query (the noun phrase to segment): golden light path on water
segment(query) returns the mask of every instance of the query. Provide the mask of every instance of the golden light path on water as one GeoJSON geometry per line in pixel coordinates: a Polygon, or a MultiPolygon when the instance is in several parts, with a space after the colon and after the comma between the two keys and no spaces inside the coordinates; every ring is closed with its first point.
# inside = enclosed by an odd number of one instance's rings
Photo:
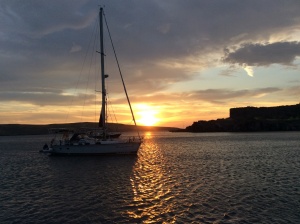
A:
{"type": "Polygon", "coordinates": [[[175,204],[174,200],[174,195],[171,191],[175,184],[175,178],[172,178],[169,173],[165,169],[165,159],[160,148],[151,137],[151,133],[146,133],[144,142],[139,152],[138,158],[133,169],[133,175],[130,179],[134,196],[132,204],[129,206],[134,209],[128,211],[129,217],[144,223],[175,223],[176,217],[173,212],[175,204]]]}

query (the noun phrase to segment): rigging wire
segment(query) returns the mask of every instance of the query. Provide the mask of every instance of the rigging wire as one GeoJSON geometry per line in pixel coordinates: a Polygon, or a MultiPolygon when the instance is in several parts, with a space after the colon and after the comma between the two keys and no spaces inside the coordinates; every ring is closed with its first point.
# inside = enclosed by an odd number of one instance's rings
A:
{"type": "MultiPolygon", "coordinates": [[[[116,53],[114,45],[112,39],[110,31],[108,25],[106,17],[104,12],[103,12],[105,24],[108,32],[109,38],[111,43],[115,58],[118,68],[119,72],[122,82],[123,86],[129,106],[135,126],[137,126],[135,118],[133,112],[132,108],[127,91],[125,85],[125,84],[121,70],[118,59],[116,53]]],[[[141,138],[139,132],[137,131],[139,138],[141,138]]]]}
{"type": "MultiPolygon", "coordinates": [[[[94,59],[95,61],[96,55],[95,57],[95,52],[92,52],[92,55],[90,61],[89,69],[88,74],[88,78],[85,89],[84,100],[82,108],[81,118],[81,122],[82,122],[84,109],[85,109],[86,101],[87,96],[88,88],[90,82],[91,70],[93,62],[94,59]]],[[[94,41],[92,49],[95,49],[96,43],[96,35],[94,35],[94,41]]]]}
{"type": "Polygon", "coordinates": [[[76,94],[78,91],[79,84],[82,76],[83,75],[83,71],[87,58],[87,57],[90,47],[92,40],[93,37],[95,32],[97,23],[95,21],[93,31],[91,37],[90,37],[87,50],[85,54],[83,63],[81,67],[81,68],[77,81],[74,94],[72,98],[71,103],[69,105],[65,120],[65,122],[67,122],[69,117],[71,108],[73,105],[76,94]]]}
{"type": "Polygon", "coordinates": [[[108,105],[109,107],[108,108],[110,112],[110,108],[112,112],[108,114],[113,114],[111,115],[110,116],[112,121],[115,121],[115,123],[118,123],[116,115],[114,111],[113,106],[111,103],[110,98],[109,100],[109,96],[107,93],[108,105]]]}

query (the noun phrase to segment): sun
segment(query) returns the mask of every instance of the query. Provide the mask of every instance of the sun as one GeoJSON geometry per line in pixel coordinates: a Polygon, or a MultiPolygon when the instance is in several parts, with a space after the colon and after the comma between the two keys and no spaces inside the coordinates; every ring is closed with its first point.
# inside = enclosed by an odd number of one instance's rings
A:
{"type": "Polygon", "coordinates": [[[157,111],[152,109],[150,106],[146,105],[140,105],[137,113],[138,117],[137,122],[141,125],[148,126],[152,126],[156,124],[160,120],[155,115],[159,113],[157,111]]]}
{"type": "Polygon", "coordinates": [[[143,125],[148,126],[152,126],[157,123],[158,119],[157,119],[152,111],[144,111],[139,113],[140,115],[140,119],[139,117],[138,122],[142,124],[143,125]]]}

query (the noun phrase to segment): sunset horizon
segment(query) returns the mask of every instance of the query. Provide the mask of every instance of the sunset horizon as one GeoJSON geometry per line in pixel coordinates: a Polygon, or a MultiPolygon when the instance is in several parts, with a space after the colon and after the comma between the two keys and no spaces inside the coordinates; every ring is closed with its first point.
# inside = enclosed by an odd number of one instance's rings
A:
{"type": "MultiPolygon", "coordinates": [[[[137,125],[146,126],[156,126],[184,128],[200,120],[212,120],[229,117],[229,108],[253,106],[258,107],[268,107],[286,105],[293,105],[299,103],[300,90],[299,86],[300,42],[299,4],[293,1],[288,4],[276,4],[271,1],[260,2],[246,1],[241,4],[231,4],[226,1],[217,3],[202,1],[184,3],[180,1],[146,2],[129,1],[128,4],[120,4],[116,1],[111,1],[105,5],[107,20],[117,53],[137,125]]],[[[90,59],[87,54],[96,52],[89,49],[92,40],[91,36],[97,29],[99,1],[74,1],[71,6],[67,1],[59,5],[53,2],[35,4],[34,1],[23,3],[10,2],[2,3],[1,22],[3,29],[0,33],[0,40],[3,47],[0,52],[1,77],[0,108],[1,124],[51,124],[85,122],[99,122],[101,102],[100,68],[92,68],[91,64],[100,60],[97,53],[97,59],[90,59]]],[[[114,115],[107,118],[108,122],[127,124],[134,124],[123,91],[116,64],[113,60],[113,50],[106,49],[105,73],[109,75],[107,82],[109,109],[114,115]]],[[[107,35],[105,43],[110,42],[107,35]]]]}

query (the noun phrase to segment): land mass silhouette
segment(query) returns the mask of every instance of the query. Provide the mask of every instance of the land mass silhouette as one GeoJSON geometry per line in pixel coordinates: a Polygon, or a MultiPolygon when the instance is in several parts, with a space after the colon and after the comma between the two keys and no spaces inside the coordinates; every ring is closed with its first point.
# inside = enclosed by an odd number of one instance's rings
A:
{"type": "Polygon", "coordinates": [[[300,131],[300,103],[295,105],[291,105],[271,107],[254,107],[230,108],[230,117],[228,118],[213,120],[206,121],[202,120],[195,122],[190,126],[178,131],[195,132],[243,132],[266,131],[300,131]]]}
{"type": "MultiPolygon", "coordinates": [[[[69,129],[92,128],[96,128],[98,124],[93,122],[82,122],[81,123],[77,123],[55,124],[42,125],[20,124],[4,124],[0,125],[0,136],[6,136],[29,135],[43,135],[51,133],[51,129],[55,129],[64,128],[69,129]]],[[[112,123],[108,123],[107,125],[110,130],[113,131],[119,132],[134,131],[138,130],[141,131],[171,131],[176,129],[178,128],[168,127],[146,126],[138,126],[137,129],[134,125],[116,124],[112,123]]]]}

